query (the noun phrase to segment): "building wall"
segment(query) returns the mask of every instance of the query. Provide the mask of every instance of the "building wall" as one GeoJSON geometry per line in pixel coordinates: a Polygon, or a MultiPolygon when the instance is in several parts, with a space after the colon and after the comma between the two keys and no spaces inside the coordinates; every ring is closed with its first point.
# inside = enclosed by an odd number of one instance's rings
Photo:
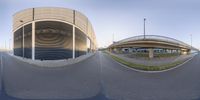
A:
{"type": "Polygon", "coordinates": [[[88,20],[86,16],[77,11],[69,9],[63,8],[53,8],[48,7],[44,8],[34,8],[26,9],[20,12],[16,13],[13,17],[13,22],[14,44],[14,54],[22,57],[24,52],[24,57],[29,58],[33,57],[32,56],[32,52],[35,54],[35,59],[41,59],[45,60],[54,59],[65,59],[72,58],[73,48],[73,27],[75,27],[75,57],[77,57],[87,53],[88,52],[95,51],[97,48],[96,39],[94,31],[91,24],[88,20]],[[36,40],[33,42],[35,47],[34,51],[32,51],[32,37],[36,40]],[[24,26],[24,50],[23,47],[23,40],[22,35],[23,31],[22,27],[24,26]],[[35,27],[35,38],[33,36],[33,32],[32,28],[35,27]],[[33,25],[30,23],[35,23],[35,26],[31,26],[33,25]]]}

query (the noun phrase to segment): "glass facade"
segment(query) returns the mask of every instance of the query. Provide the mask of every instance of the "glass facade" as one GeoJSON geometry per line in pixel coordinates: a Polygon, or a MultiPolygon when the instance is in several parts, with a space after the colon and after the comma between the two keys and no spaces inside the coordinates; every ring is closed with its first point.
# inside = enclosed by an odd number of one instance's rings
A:
{"type": "Polygon", "coordinates": [[[65,23],[54,21],[43,21],[39,22],[36,22],[35,25],[35,59],[47,60],[51,60],[64,59],[72,58],[73,41],[72,32],[72,25],[67,24],[65,23]]]}
{"type": "Polygon", "coordinates": [[[18,29],[18,30],[14,32],[14,55],[21,56],[22,58],[23,54],[23,37],[22,39],[23,35],[23,28],[22,28],[18,29]]]}
{"type": "Polygon", "coordinates": [[[32,58],[32,24],[27,24],[29,25],[24,26],[24,57],[27,58],[32,58]]]}
{"type": "MultiPolygon", "coordinates": [[[[73,26],[69,24],[61,22],[55,21],[38,21],[40,22],[35,22],[35,59],[42,60],[55,60],[73,58],[73,26]]],[[[27,25],[23,27],[14,32],[14,55],[15,55],[27,58],[32,58],[32,30],[32,23],[27,25]],[[24,50],[23,47],[23,30],[24,32],[24,50]]],[[[75,57],[80,57],[78,56],[84,55],[90,52],[93,52],[92,48],[93,44],[89,37],[86,36],[84,32],[77,28],[75,28],[75,57]]]]}
{"type": "Polygon", "coordinates": [[[75,57],[78,57],[87,53],[87,37],[82,31],[77,28],[75,28],[75,57]]]}

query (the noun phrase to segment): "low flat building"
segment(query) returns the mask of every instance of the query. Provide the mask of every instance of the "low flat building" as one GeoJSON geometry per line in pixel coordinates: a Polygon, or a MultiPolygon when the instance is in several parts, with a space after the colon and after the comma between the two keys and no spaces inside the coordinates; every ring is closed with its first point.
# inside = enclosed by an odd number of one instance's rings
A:
{"type": "Polygon", "coordinates": [[[162,36],[154,35],[146,35],[144,38],[144,35],[140,35],[142,36],[137,36],[125,39],[122,40],[114,43],[109,46],[108,49],[110,52],[121,53],[149,53],[149,58],[153,58],[154,57],[154,53],[168,53],[185,54],[189,54],[189,53],[194,51],[195,52],[199,50],[195,48],[190,45],[187,44],[181,41],[171,38],[162,36]]]}

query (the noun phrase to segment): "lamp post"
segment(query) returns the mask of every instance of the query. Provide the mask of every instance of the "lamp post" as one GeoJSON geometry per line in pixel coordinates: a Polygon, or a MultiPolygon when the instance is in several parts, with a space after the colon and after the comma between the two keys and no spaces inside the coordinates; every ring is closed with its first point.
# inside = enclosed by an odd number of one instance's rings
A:
{"type": "Polygon", "coordinates": [[[11,53],[11,39],[9,39],[9,53],[11,53]]]}
{"type": "Polygon", "coordinates": [[[23,22],[25,21],[21,20],[19,21],[21,22],[23,27],[22,40],[22,44],[23,52],[22,50],[23,53],[22,54],[24,59],[24,26],[23,22]]]}
{"type": "Polygon", "coordinates": [[[191,49],[192,47],[192,34],[190,34],[191,42],[191,49]]]}
{"type": "Polygon", "coordinates": [[[146,35],[145,30],[145,24],[146,18],[144,18],[144,40],[145,38],[145,33],[146,35]]]}
{"type": "Polygon", "coordinates": [[[192,53],[192,34],[190,34],[191,42],[191,47],[190,50],[191,48],[190,53],[192,53]]]}

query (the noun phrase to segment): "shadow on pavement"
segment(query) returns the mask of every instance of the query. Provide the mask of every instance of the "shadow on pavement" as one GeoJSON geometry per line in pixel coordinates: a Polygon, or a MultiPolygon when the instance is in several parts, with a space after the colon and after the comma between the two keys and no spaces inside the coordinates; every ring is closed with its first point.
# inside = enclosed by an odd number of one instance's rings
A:
{"type": "MultiPolygon", "coordinates": [[[[84,99],[41,99],[44,100],[109,100],[111,99],[106,98],[104,94],[100,93],[99,92],[96,96],[84,99]]],[[[6,94],[4,90],[2,90],[0,94],[0,100],[27,100],[25,99],[20,99],[18,98],[12,97],[6,94]]],[[[31,100],[42,100],[40,99],[28,99],[31,100]]]]}

